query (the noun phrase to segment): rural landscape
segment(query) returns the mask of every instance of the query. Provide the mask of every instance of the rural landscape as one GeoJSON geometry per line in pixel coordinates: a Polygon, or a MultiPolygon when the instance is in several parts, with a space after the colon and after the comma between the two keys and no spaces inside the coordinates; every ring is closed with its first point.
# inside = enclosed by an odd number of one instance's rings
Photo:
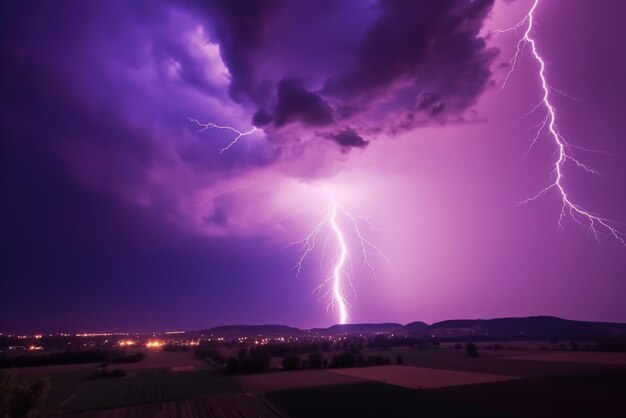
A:
{"type": "Polygon", "coordinates": [[[416,416],[455,417],[460,415],[489,417],[622,416],[626,378],[626,324],[579,322],[550,317],[506,318],[482,321],[446,321],[435,324],[353,324],[320,329],[302,330],[284,326],[223,326],[203,331],[176,332],[148,335],[136,334],[1,336],[2,416],[18,416],[20,408],[32,416],[59,417],[275,417],[416,416]],[[20,390],[30,390],[26,397],[20,390]]]}
{"type": "Polygon", "coordinates": [[[1,0],[0,11],[0,418],[471,418],[626,418],[626,71],[625,0],[1,0]]]}

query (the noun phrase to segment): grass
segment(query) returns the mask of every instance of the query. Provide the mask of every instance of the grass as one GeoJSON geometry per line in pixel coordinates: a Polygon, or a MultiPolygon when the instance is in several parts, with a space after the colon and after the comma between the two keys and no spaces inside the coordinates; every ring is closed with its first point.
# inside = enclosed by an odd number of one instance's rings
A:
{"type": "Polygon", "coordinates": [[[508,380],[512,379],[511,377],[470,372],[417,367],[405,365],[390,365],[386,366],[338,369],[330,369],[327,373],[338,374],[393,384],[399,386],[416,389],[422,389],[461,385],[479,384],[484,383],[508,380]]]}
{"type": "Polygon", "coordinates": [[[524,354],[532,354],[533,352],[513,350],[479,350],[480,358],[469,358],[465,350],[444,349],[422,350],[407,348],[384,351],[373,350],[363,352],[367,355],[375,355],[388,356],[393,363],[398,355],[402,356],[405,364],[421,367],[460,371],[529,378],[553,375],[601,371],[610,371],[615,369],[616,365],[540,361],[512,359],[506,357],[524,354]]]}
{"type": "Polygon", "coordinates": [[[186,399],[197,397],[211,393],[236,393],[241,391],[234,381],[213,371],[195,371],[178,373],[160,372],[146,372],[125,378],[92,380],[85,383],[78,393],[66,406],[67,410],[74,411],[109,408],[186,399]]]}
{"type": "Polygon", "coordinates": [[[78,390],[85,380],[91,373],[91,371],[75,371],[71,372],[59,372],[49,375],[51,382],[50,391],[44,403],[44,407],[55,407],[57,406],[69,398],[78,390]]]}
{"type": "Polygon", "coordinates": [[[286,390],[320,386],[329,386],[333,385],[354,383],[363,381],[363,379],[332,373],[327,370],[299,370],[293,371],[274,372],[263,374],[241,375],[235,377],[236,381],[249,391],[257,393],[264,393],[272,391],[286,390]]]}
{"type": "Polygon", "coordinates": [[[626,371],[544,377],[468,386],[428,390],[413,390],[373,382],[267,393],[266,398],[290,417],[336,417],[355,416],[366,417],[389,416],[405,417],[412,416],[439,417],[561,417],[614,417],[623,416],[623,395],[626,391],[626,371]]]}
{"type": "Polygon", "coordinates": [[[73,418],[117,418],[140,417],[174,417],[197,418],[215,418],[250,417],[277,418],[281,416],[258,397],[242,393],[236,394],[208,395],[192,399],[126,407],[94,411],[88,411],[73,413],[66,415],[73,418]]]}
{"type": "Polygon", "coordinates": [[[459,417],[478,416],[486,418],[499,416],[488,412],[477,406],[469,406],[461,402],[450,401],[444,398],[433,396],[426,391],[408,389],[375,382],[321,387],[298,390],[271,392],[265,395],[270,402],[289,417],[323,417],[327,418],[352,416],[365,417],[459,417]]]}

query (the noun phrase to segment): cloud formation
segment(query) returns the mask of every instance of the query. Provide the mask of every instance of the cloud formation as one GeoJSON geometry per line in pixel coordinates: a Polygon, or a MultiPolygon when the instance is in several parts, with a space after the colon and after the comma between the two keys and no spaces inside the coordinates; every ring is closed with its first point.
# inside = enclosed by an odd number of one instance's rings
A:
{"type": "Polygon", "coordinates": [[[493,6],[493,0],[443,0],[435,2],[424,0],[384,0],[361,4],[361,10],[351,9],[323,0],[315,10],[302,13],[307,7],[302,1],[288,2],[276,0],[248,0],[240,2],[215,1],[207,8],[213,27],[211,34],[220,46],[231,76],[230,96],[240,103],[256,107],[253,123],[264,129],[271,141],[281,144],[331,138],[344,150],[354,147],[364,147],[368,141],[378,136],[394,134],[432,123],[461,118],[490,84],[490,66],[498,51],[488,47],[479,33],[493,6]],[[322,40],[317,39],[327,26],[331,36],[322,40]],[[332,18],[339,18],[343,26],[334,27],[332,18]],[[354,133],[350,139],[345,132],[354,133]]]}
{"type": "MultiPolygon", "coordinates": [[[[119,0],[87,6],[82,1],[68,1],[62,6],[25,1],[11,8],[11,20],[2,25],[3,81],[6,86],[2,106],[12,136],[47,153],[83,186],[154,213],[157,217],[212,234],[251,226],[243,217],[259,217],[240,208],[237,201],[199,205],[215,192],[245,182],[265,169],[304,180],[329,175],[333,161],[342,160],[353,149],[364,149],[373,141],[433,123],[461,120],[490,82],[489,67],[496,53],[479,35],[494,0],[387,0],[354,2],[287,0],[223,0],[174,2],[169,0],[129,2],[119,0]],[[221,155],[218,151],[233,139],[228,131],[208,130],[198,134],[186,121],[189,116],[248,131],[251,124],[261,128],[221,155]]],[[[266,189],[269,194],[279,176],[270,174],[266,189]]]]}

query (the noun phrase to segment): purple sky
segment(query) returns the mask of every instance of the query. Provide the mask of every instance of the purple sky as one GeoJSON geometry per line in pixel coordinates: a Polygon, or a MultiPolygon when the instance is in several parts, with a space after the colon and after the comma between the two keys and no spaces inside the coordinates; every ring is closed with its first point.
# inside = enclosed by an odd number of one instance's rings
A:
{"type": "MultiPolygon", "coordinates": [[[[537,64],[527,52],[503,90],[501,85],[521,32],[494,36],[492,31],[512,26],[526,14],[533,1],[450,0],[286,1],[113,1],[93,3],[75,0],[57,4],[28,1],[5,1],[0,8],[1,85],[0,154],[1,207],[0,330],[114,330],[195,329],[230,323],[278,323],[302,327],[327,326],[337,321],[316,288],[328,274],[328,266],[319,267],[321,240],[297,278],[293,269],[301,253],[286,244],[304,238],[324,216],[329,204],[324,185],[350,213],[369,217],[378,230],[362,227],[363,233],[389,257],[394,269],[373,255],[376,276],[363,267],[354,233],[347,236],[355,267],[352,279],[356,293],[346,286],[352,322],[402,322],[532,315],[554,315],[574,319],[626,322],[626,248],[605,233],[598,244],[588,230],[566,216],[562,231],[557,231],[561,202],[556,190],[525,206],[515,206],[550,183],[556,147],[545,133],[525,156],[543,110],[523,118],[541,98],[537,64]],[[220,154],[233,135],[216,129],[199,133],[188,117],[256,132],[220,154]]],[[[565,185],[573,200],[586,209],[626,224],[626,129],[622,126],[626,91],[626,39],[623,35],[624,1],[552,0],[539,3],[535,35],[551,86],[569,95],[553,94],[561,133],[573,144],[606,152],[587,153],[574,149],[576,157],[602,173],[596,177],[567,164],[565,185]]]]}

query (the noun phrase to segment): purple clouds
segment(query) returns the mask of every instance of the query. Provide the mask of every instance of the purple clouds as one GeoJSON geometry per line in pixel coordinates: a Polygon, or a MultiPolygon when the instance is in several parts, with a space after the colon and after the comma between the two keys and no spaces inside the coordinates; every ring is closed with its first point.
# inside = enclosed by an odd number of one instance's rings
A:
{"type": "MultiPolygon", "coordinates": [[[[228,229],[240,212],[236,202],[230,207],[197,204],[223,189],[245,182],[267,167],[279,174],[306,180],[332,175],[351,149],[365,149],[373,141],[434,123],[461,120],[489,84],[489,68],[496,53],[478,34],[492,6],[492,1],[439,1],[323,2],[251,0],[176,3],[167,1],[130,3],[119,1],[87,6],[80,2],[69,2],[61,8],[50,5],[34,8],[25,3],[14,7],[3,44],[10,63],[7,73],[16,121],[28,117],[28,122],[14,128],[34,132],[37,147],[47,147],[84,185],[159,214],[162,218],[191,229],[214,233],[213,225],[228,229]],[[224,153],[217,152],[233,139],[231,133],[214,129],[197,134],[187,120],[189,116],[248,131],[252,124],[261,128],[224,153]],[[34,92],[22,103],[18,86],[32,86],[34,92]]],[[[258,187],[270,193],[274,185],[261,183],[258,187]]]]}
{"type": "Polygon", "coordinates": [[[494,1],[412,1],[384,0],[379,3],[361,2],[359,10],[336,2],[316,2],[315,9],[305,2],[257,1],[235,2],[213,2],[206,9],[214,25],[211,33],[222,49],[222,55],[231,75],[230,94],[239,104],[257,106],[252,123],[264,129],[270,141],[280,144],[325,139],[333,139],[344,151],[354,147],[363,148],[373,138],[397,133],[435,122],[441,123],[450,118],[460,119],[490,84],[490,67],[497,50],[488,47],[479,34],[494,1]]]}
{"type": "MultiPolygon", "coordinates": [[[[575,222],[565,220],[563,232],[556,232],[560,203],[552,194],[520,209],[514,205],[549,184],[555,148],[542,138],[525,158],[539,113],[523,118],[539,101],[535,62],[524,58],[504,91],[493,86],[506,73],[518,33],[489,38],[489,30],[509,27],[528,11],[529,1],[501,2],[490,0],[271,0],[263,1],[137,0],[40,2],[17,0],[0,5],[0,145],[2,246],[6,262],[1,263],[0,324],[20,324],[21,317],[70,325],[80,315],[82,326],[133,323],[146,329],[165,323],[183,327],[235,322],[286,322],[302,326],[328,324],[332,319],[311,293],[325,273],[310,264],[296,281],[291,269],[299,254],[283,246],[306,235],[327,209],[326,184],[351,213],[367,216],[382,232],[366,230],[392,260],[397,271],[382,271],[378,281],[365,274],[353,277],[360,296],[354,307],[354,321],[429,321],[459,317],[551,314],[583,319],[626,320],[620,295],[624,295],[624,252],[607,239],[600,248],[575,222]],[[221,154],[234,137],[232,131],[209,129],[199,133],[189,117],[246,132],[257,126],[257,130],[221,154]],[[104,313],[114,310],[120,314],[110,323],[104,313]]],[[[551,85],[577,98],[577,102],[555,93],[560,128],[574,144],[611,153],[576,154],[604,175],[591,177],[568,166],[567,186],[580,204],[608,218],[624,222],[624,188],[623,67],[622,0],[608,0],[602,7],[584,0],[544,0],[537,16],[536,36],[551,85]]]]}

